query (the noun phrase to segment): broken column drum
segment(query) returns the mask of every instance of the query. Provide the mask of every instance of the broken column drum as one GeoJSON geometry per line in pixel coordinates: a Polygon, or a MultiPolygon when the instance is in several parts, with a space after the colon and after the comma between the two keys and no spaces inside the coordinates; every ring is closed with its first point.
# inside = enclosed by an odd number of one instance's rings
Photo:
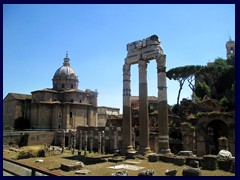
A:
{"type": "Polygon", "coordinates": [[[127,44],[127,49],[128,53],[125,59],[125,63],[123,67],[123,121],[122,125],[123,147],[122,146],[123,152],[129,152],[133,150],[132,143],[132,133],[131,104],[130,97],[131,99],[130,76],[131,74],[130,69],[131,65],[135,64],[139,64],[139,126],[140,146],[139,153],[144,155],[151,152],[149,145],[149,124],[148,103],[147,80],[147,63],[151,60],[156,59],[157,63],[158,77],[158,113],[159,135],[159,153],[166,153],[170,152],[169,147],[168,117],[166,79],[165,65],[166,59],[166,55],[162,53],[164,52],[160,45],[160,41],[157,35],[153,35],[145,39],[137,41],[127,44]]]}

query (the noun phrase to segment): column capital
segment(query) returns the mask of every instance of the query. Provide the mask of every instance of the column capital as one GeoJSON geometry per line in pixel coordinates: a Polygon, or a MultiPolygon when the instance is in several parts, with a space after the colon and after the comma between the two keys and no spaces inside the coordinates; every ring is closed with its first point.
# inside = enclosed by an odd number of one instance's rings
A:
{"type": "Polygon", "coordinates": [[[161,67],[165,67],[166,63],[166,55],[164,54],[159,55],[156,59],[157,64],[157,68],[161,67]]]}
{"type": "Polygon", "coordinates": [[[123,73],[130,73],[130,69],[131,65],[130,64],[126,64],[126,62],[123,66],[123,73]]]}
{"type": "Polygon", "coordinates": [[[146,71],[147,67],[147,65],[148,61],[143,60],[139,60],[141,61],[138,61],[139,72],[141,72],[146,71]]]}

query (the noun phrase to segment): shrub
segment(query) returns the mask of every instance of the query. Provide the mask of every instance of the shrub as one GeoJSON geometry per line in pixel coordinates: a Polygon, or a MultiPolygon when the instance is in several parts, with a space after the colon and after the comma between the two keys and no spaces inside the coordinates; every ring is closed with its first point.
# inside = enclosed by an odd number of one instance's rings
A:
{"type": "Polygon", "coordinates": [[[17,159],[24,159],[38,157],[46,157],[47,149],[43,148],[43,149],[34,148],[36,149],[26,149],[20,152],[16,158],[17,159]]]}
{"type": "Polygon", "coordinates": [[[33,150],[28,150],[30,151],[22,151],[18,154],[17,159],[24,159],[36,157],[36,152],[35,154],[33,150]]]}

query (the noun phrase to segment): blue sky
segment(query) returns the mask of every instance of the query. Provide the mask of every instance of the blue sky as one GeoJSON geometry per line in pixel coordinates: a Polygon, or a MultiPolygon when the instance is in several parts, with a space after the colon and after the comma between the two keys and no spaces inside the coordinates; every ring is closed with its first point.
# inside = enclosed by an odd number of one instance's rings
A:
{"type": "MultiPolygon", "coordinates": [[[[55,72],[63,63],[63,59],[68,51],[71,66],[78,75],[79,81],[79,89],[83,90],[88,89],[94,90],[97,89],[99,93],[98,100],[98,106],[105,106],[116,107],[122,109],[122,67],[127,53],[126,48],[126,44],[134,41],[143,39],[155,34],[160,38],[162,46],[167,57],[166,68],[168,70],[175,67],[189,65],[205,65],[218,57],[225,58],[226,54],[225,44],[229,39],[229,34],[235,41],[235,4],[211,4],[192,5],[182,4],[176,5],[168,4],[136,5],[138,4],[116,5],[103,4],[97,5],[92,5],[82,4],[74,5],[70,4],[60,5],[28,5],[24,4],[14,5],[3,5],[3,98],[10,92],[30,94],[33,91],[46,88],[52,88],[52,79],[55,72]]],[[[148,96],[157,96],[157,76],[156,63],[153,59],[148,65],[148,96]]],[[[176,102],[179,86],[177,82],[168,80],[167,85],[168,103],[173,106],[176,102]]],[[[138,95],[138,65],[131,66],[131,81],[132,95],[138,95]]],[[[186,82],[180,98],[191,98],[191,92],[186,82]]]]}

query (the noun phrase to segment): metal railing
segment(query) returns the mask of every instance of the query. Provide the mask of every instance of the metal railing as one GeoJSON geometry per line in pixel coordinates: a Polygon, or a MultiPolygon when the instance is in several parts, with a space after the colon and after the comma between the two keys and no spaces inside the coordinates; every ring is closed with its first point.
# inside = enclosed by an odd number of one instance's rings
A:
{"type": "Polygon", "coordinates": [[[63,176],[60,174],[56,173],[46,170],[31,166],[32,165],[27,165],[20,162],[15,161],[7,158],[3,158],[3,171],[4,171],[14,176],[63,176]]]}

